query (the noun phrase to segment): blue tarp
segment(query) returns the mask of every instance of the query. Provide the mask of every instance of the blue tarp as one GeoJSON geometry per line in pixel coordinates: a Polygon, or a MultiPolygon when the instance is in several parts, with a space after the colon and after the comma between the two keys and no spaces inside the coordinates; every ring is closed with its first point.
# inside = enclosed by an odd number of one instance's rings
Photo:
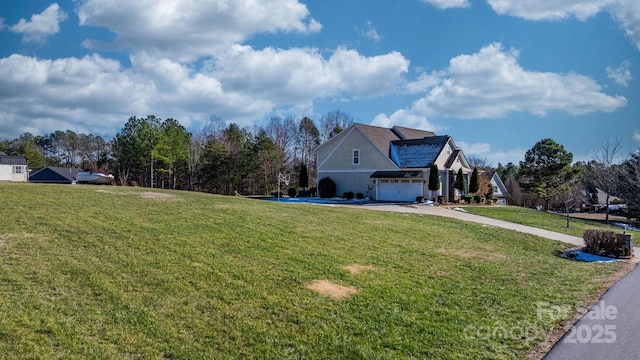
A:
{"type": "Polygon", "coordinates": [[[561,254],[562,257],[578,261],[591,262],[602,262],[621,261],[625,261],[622,259],[594,255],[586,252],[581,249],[571,249],[566,251],[561,254]]]}

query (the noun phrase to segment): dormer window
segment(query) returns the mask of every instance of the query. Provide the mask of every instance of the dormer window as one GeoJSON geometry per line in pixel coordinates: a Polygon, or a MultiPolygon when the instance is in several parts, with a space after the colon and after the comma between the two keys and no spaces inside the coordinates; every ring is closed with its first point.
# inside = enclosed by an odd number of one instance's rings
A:
{"type": "Polygon", "coordinates": [[[352,165],[359,165],[360,163],[360,153],[359,149],[353,149],[352,152],[352,165]]]}

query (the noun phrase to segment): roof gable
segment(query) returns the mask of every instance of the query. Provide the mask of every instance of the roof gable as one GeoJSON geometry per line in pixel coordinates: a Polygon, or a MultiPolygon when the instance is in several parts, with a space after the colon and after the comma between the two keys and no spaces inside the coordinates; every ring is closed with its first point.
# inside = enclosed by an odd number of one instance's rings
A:
{"type": "Polygon", "coordinates": [[[390,151],[389,155],[399,168],[423,168],[430,167],[435,161],[449,140],[449,136],[433,136],[427,138],[412,140],[398,140],[390,142],[390,151]]]}
{"type": "Polygon", "coordinates": [[[75,168],[53,167],[46,167],[39,169],[35,170],[30,174],[29,179],[31,181],[59,182],[61,181],[68,182],[74,182],[77,175],[80,169],[75,168]]]}

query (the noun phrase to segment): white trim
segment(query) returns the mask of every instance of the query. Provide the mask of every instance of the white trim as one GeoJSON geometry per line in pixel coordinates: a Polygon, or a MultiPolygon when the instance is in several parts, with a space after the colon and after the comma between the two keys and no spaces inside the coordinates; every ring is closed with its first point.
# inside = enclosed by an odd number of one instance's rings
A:
{"type": "Polygon", "coordinates": [[[330,170],[322,169],[324,170],[317,170],[317,174],[324,173],[344,173],[365,172],[370,172],[372,173],[376,171],[395,171],[395,169],[391,170],[370,169],[364,169],[352,170],[348,169],[330,170]]]}
{"type": "Polygon", "coordinates": [[[357,166],[359,166],[361,163],[361,153],[360,149],[352,149],[352,165],[357,166]],[[357,156],[356,154],[357,151],[357,156]],[[357,163],[356,161],[357,159],[357,163]]]}

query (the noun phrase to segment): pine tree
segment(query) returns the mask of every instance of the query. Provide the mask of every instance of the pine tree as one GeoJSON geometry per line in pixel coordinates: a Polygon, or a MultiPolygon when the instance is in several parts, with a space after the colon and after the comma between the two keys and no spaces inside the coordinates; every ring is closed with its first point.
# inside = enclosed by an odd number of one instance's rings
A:
{"type": "Polygon", "coordinates": [[[440,181],[439,172],[437,164],[432,164],[430,171],[429,178],[428,189],[433,192],[439,190],[440,188],[440,181]]]}
{"type": "Polygon", "coordinates": [[[469,192],[474,194],[478,192],[480,187],[480,182],[478,168],[474,167],[471,177],[469,187],[469,192]]]}
{"type": "Polygon", "coordinates": [[[454,185],[454,188],[460,191],[460,192],[464,192],[464,177],[463,172],[461,167],[457,172],[454,185]]]}

